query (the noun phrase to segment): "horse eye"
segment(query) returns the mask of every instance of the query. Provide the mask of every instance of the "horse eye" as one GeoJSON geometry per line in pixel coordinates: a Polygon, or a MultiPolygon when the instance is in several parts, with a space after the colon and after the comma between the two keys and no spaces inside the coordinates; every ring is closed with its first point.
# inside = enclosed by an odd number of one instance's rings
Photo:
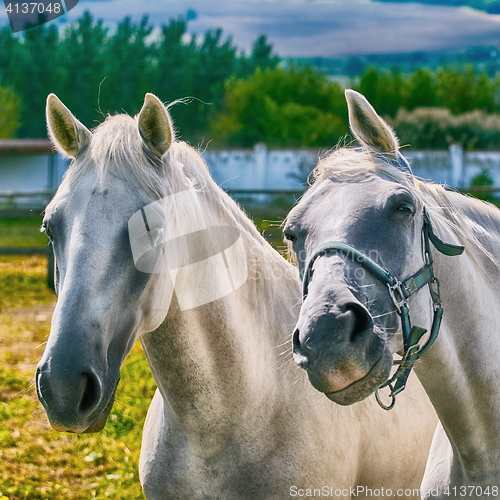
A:
{"type": "Polygon", "coordinates": [[[44,223],[41,228],[41,232],[44,232],[47,236],[50,241],[52,241],[52,235],[49,229],[47,224],[44,223]]]}
{"type": "Polygon", "coordinates": [[[402,213],[410,215],[414,213],[414,209],[412,205],[407,204],[403,204],[397,208],[397,211],[402,213]]]}
{"type": "Polygon", "coordinates": [[[297,239],[295,235],[290,232],[286,230],[283,233],[284,238],[289,241],[293,243],[296,239],[297,239]]]}
{"type": "Polygon", "coordinates": [[[397,192],[392,195],[388,198],[386,206],[392,213],[396,213],[403,216],[409,216],[414,214],[416,209],[415,204],[413,198],[410,193],[405,192],[397,192]]]}

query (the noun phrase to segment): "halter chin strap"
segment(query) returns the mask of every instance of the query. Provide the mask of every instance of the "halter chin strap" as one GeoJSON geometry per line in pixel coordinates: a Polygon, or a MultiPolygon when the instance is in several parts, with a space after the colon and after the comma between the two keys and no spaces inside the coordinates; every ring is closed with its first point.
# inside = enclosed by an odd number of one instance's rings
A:
{"type": "Polygon", "coordinates": [[[454,256],[461,255],[466,247],[445,243],[434,234],[426,209],[424,208],[424,222],[422,230],[424,239],[425,265],[416,273],[404,281],[399,280],[378,264],[354,248],[346,244],[338,242],[329,242],[319,247],[311,256],[305,269],[303,284],[303,299],[307,296],[309,283],[312,279],[314,262],[321,256],[331,253],[339,253],[344,255],[368,270],[374,277],[387,286],[391,298],[401,319],[402,327],[404,352],[401,360],[394,361],[394,365],[399,365],[393,377],[384,383],[380,388],[389,386],[391,390],[390,396],[392,400],[388,407],[381,402],[377,390],[375,394],[377,401],[382,408],[389,410],[395,406],[395,396],[404,389],[414,364],[430,347],[437,338],[443,314],[438,278],[434,274],[432,256],[430,246],[430,241],[438,251],[448,256],[454,256]],[[419,343],[422,337],[428,330],[411,324],[408,303],[408,299],[428,284],[434,308],[434,315],[429,338],[422,348],[419,343]]]}

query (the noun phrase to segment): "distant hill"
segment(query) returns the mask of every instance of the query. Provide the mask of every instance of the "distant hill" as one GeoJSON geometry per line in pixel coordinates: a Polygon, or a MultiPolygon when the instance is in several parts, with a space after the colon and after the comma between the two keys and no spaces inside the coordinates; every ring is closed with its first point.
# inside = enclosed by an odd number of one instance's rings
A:
{"type": "Polygon", "coordinates": [[[496,14],[500,14],[500,0],[416,0],[372,0],[372,1],[396,3],[419,3],[431,5],[439,5],[455,7],[466,6],[476,9],[485,11],[489,13],[496,14]]]}
{"type": "MultiPolygon", "coordinates": [[[[53,22],[62,28],[82,17],[84,11],[90,11],[93,17],[112,27],[129,15],[133,22],[140,22],[144,15],[149,16],[149,21],[156,29],[176,18],[183,17],[189,19],[188,34],[202,37],[207,30],[221,27],[224,37],[232,37],[233,43],[241,50],[249,51],[253,43],[260,35],[265,34],[274,46],[275,53],[284,58],[303,58],[344,59],[355,56],[423,53],[430,54],[460,53],[471,47],[486,47],[492,54],[494,48],[500,48],[500,16],[477,10],[451,7],[452,2],[491,9],[495,3],[500,4],[500,0],[424,0],[420,3],[403,0],[390,4],[385,0],[374,1],[364,0],[209,0],[117,0],[113,1],[99,0],[92,1],[80,0],[77,6],[66,15],[53,22]]],[[[8,23],[6,9],[0,9],[0,25],[8,23]]]]}

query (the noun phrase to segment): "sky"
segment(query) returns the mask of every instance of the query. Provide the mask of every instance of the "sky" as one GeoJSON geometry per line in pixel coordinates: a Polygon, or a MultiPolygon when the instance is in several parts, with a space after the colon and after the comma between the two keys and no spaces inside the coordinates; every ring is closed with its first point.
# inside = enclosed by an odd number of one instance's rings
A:
{"type": "MultiPolygon", "coordinates": [[[[262,34],[266,34],[275,47],[275,52],[282,57],[344,57],[354,55],[413,52],[418,51],[434,52],[455,51],[476,45],[489,45],[500,46],[500,15],[493,15],[467,8],[458,8],[410,3],[381,3],[364,0],[338,1],[297,1],[277,0],[271,1],[207,0],[83,1],[61,19],[62,23],[73,22],[87,9],[96,17],[112,25],[129,15],[137,22],[147,13],[151,22],[157,26],[168,23],[169,19],[190,13],[189,32],[201,34],[211,28],[222,27],[225,35],[231,35],[236,45],[243,50],[248,50],[255,39],[262,34]]],[[[0,8],[0,23],[4,25],[7,21],[5,10],[0,8]]]]}

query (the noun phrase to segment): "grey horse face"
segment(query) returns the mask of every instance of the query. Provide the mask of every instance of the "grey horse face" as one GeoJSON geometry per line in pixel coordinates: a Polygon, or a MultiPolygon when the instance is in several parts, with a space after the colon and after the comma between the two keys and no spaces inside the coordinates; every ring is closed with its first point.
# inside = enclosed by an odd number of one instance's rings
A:
{"type": "MultiPolygon", "coordinates": [[[[338,404],[351,404],[365,398],[387,380],[392,366],[392,356],[401,343],[399,320],[387,288],[359,264],[337,253],[330,253],[315,260],[314,270],[293,336],[293,349],[295,362],[306,370],[313,386],[338,404]]],[[[320,246],[329,242],[346,243],[366,255],[400,279],[408,277],[422,266],[421,240],[422,205],[409,189],[395,182],[374,175],[359,182],[328,179],[310,192],[289,214],[284,231],[285,237],[291,241],[298,260],[301,276],[312,253],[320,246]]]]}
{"type": "Polygon", "coordinates": [[[37,386],[39,398],[45,408],[52,426],[56,429],[78,432],[94,432],[103,429],[113,405],[115,392],[120,376],[120,367],[138,335],[153,327],[150,308],[155,299],[151,295],[151,282],[160,276],[138,271],[133,260],[127,223],[132,215],[151,201],[131,190],[124,181],[113,179],[104,187],[98,187],[94,172],[89,172],[80,180],[77,192],[55,200],[43,221],[53,242],[56,266],[56,286],[58,301],[52,321],[51,332],[44,355],[37,369],[37,386]]]}
{"type": "Polygon", "coordinates": [[[138,336],[156,329],[165,318],[170,303],[163,300],[172,288],[164,273],[142,272],[135,266],[132,239],[149,240],[155,227],[144,230],[147,234],[130,235],[129,221],[136,214],[155,201],[125,174],[125,169],[138,163],[141,167],[140,174],[144,176],[157,165],[170,146],[173,137],[168,112],[156,97],[148,94],[141,112],[136,119],[121,116],[109,118],[91,134],[53,94],[47,99],[47,118],[49,130],[55,145],[63,155],[75,158],[71,170],[46,211],[44,225],[53,242],[56,267],[56,288],[58,300],[52,320],[51,331],[43,357],[37,368],[36,383],[38,397],[45,409],[52,427],[59,431],[82,432],[98,432],[105,425],[113,404],[121,366],[138,336]],[[106,162],[117,167],[105,175],[96,168],[106,162]],[[146,157],[156,158],[154,163],[149,164],[146,157]],[[133,164],[128,158],[137,158],[133,164]]]}

